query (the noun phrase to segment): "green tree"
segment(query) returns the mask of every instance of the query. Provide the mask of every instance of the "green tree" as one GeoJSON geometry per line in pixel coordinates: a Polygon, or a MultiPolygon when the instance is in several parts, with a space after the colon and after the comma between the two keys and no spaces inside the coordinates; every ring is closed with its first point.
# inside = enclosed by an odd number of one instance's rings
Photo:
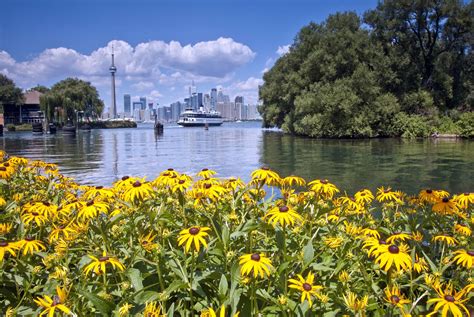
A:
{"type": "Polygon", "coordinates": [[[75,78],[68,78],[55,84],[46,94],[41,97],[40,102],[43,111],[47,114],[47,118],[51,120],[55,112],[59,111],[63,120],[70,120],[75,121],[77,116],[77,111],[83,111],[86,117],[98,118],[102,112],[104,107],[104,103],[99,97],[97,89],[88,82],[75,78]]]}
{"type": "Polygon", "coordinates": [[[17,87],[13,81],[6,76],[0,73],[0,106],[2,106],[1,112],[3,109],[3,105],[9,104],[14,105],[18,105],[23,104],[24,100],[23,99],[23,94],[21,89],[17,87]]]}
{"type": "Polygon", "coordinates": [[[42,85],[38,85],[30,89],[31,90],[37,91],[44,94],[48,92],[50,89],[47,87],[42,85]]]}

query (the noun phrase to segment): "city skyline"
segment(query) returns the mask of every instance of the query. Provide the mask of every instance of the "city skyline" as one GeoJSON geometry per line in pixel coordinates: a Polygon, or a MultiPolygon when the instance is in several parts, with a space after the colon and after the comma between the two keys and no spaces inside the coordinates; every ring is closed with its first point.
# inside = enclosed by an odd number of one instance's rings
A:
{"type": "MultiPolygon", "coordinates": [[[[222,88],[230,95],[242,95],[248,103],[255,104],[258,100],[258,85],[263,83],[262,76],[265,70],[269,69],[281,55],[286,53],[299,29],[312,21],[321,22],[330,14],[339,11],[353,10],[360,14],[376,5],[376,0],[360,1],[356,3],[347,0],[334,2],[324,1],[239,1],[228,3],[213,1],[203,1],[198,4],[190,1],[89,1],[72,0],[67,2],[52,0],[38,2],[27,0],[6,0],[0,15],[0,72],[13,79],[23,90],[39,85],[49,86],[68,77],[76,77],[89,81],[96,87],[105,103],[105,112],[111,107],[110,63],[113,46],[117,70],[115,76],[117,101],[127,92],[132,96],[144,96],[149,100],[164,105],[180,100],[187,96],[189,84],[193,81],[204,91],[222,88]]],[[[123,111],[123,104],[119,101],[117,111],[123,111]]]]}

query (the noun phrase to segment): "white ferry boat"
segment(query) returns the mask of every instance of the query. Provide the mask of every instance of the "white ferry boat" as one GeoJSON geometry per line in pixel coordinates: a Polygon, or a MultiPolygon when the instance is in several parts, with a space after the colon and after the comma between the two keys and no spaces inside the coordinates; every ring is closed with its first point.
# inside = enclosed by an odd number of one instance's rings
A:
{"type": "Polygon", "coordinates": [[[202,107],[197,112],[192,109],[186,109],[180,116],[177,124],[185,127],[200,126],[219,126],[223,124],[223,119],[219,112],[213,111],[208,112],[204,111],[202,107]]]}

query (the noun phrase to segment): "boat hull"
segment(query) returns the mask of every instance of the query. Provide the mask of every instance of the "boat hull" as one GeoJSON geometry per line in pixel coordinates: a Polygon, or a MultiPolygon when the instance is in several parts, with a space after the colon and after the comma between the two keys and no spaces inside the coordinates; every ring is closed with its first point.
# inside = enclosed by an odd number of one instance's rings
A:
{"type": "Polygon", "coordinates": [[[208,126],[218,126],[222,125],[223,122],[210,122],[206,123],[202,122],[184,122],[179,121],[177,124],[184,127],[203,127],[207,125],[208,126]]]}

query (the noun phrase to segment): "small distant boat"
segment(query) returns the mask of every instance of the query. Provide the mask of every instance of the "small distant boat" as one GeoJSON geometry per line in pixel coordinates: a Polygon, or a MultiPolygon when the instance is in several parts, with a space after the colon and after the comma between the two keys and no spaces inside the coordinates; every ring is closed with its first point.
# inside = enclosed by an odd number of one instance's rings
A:
{"type": "Polygon", "coordinates": [[[32,130],[33,134],[38,135],[43,134],[43,123],[41,122],[36,122],[32,123],[32,130]]]}
{"type": "Polygon", "coordinates": [[[213,111],[208,112],[203,110],[201,106],[200,110],[196,111],[192,109],[187,109],[181,114],[177,124],[186,127],[207,126],[219,126],[223,124],[223,119],[219,112],[213,111]]]}

